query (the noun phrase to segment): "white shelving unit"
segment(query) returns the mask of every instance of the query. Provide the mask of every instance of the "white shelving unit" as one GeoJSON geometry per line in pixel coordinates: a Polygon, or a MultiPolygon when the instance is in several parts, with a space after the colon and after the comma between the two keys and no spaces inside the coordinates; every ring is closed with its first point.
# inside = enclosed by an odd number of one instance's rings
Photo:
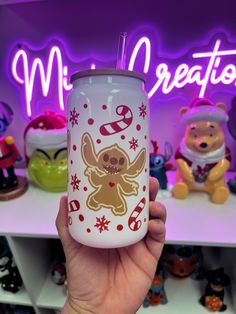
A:
{"type": "Polygon", "coordinates": [[[10,292],[4,291],[2,288],[0,291],[0,303],[15,304],[28,306],[32,306],[32,303],[27,292],[26,291],[25,287],[22,287],[18,293],[14,294],[10,292]]]}
{"type": "Polygon", "coordinates": [[[66,292],[64,287],[62,286],[56,286],[55,288],[55,284],[52,281],[50,276],[49,272],[44,283],[42,291],[41,291],[37,300],[37,306],[41,308],[54,309],[61,309],[64,305],[66,298],[66,292]]]}
{"type": "MultiPolygon", "coordinates": [[[[167,305],[159,305],[146,308],[140,308],[137,314],[168,314],[172,313],[177,314],[199,314],[208,313],[210,312],[198,303],[201,282],[195,281],[191,279],[187,278],[188,279],[182,279],[178,280],[172,279],[167,279],[165,283],[165,289],[167,293],[167,297],[169,301],[167,305]]],[[[235,314],[235,310],[233,308],[232,303],[227,294],[224,300],[227,305],[227,311],[224,313],[231,314],[235,314]]]]}
{"type": "MultiPolygon", "coordinates": [[[[0,203],[0,209],[2,213],[0,221],[0,235],[6,236],[25,285],[17,294],[6,293],[0,290],[0,303],[27,305],[32,306],[37,314],[46,314],[63,306],[66,298],[66,293],[63,287],[57,286],[51,281],[50,274],[52,259],[50,252],[50,241],[55,241],[58,237],[55,221],[57,215],[60,198],[64,193],[50,193],[42,190],[30,183],[28,191],[17,199],[0,203]]],[[[232,278],[231,291],[227,291],[225,302],[228,306],[227,314],[236,314],[236,308],[236,287],[236,196],[231,194],[227,202],[223,205],[212,204],[207,194],[191,193],[187,200],[181,201],[170,198],[157,199],[165,204],[168,214],[166,226],[167,231],[166,238],[166,243],[199,245],[217,250],[216,258],[210,261],[211,267],[224,266],[232,278]]],[[[158,307],[140,308],[138,314],[160,313],[177,314],[200,314],[209,312],[197,302],[201,295],[200,283],[190,279],[176,280],[169,278],[165,284],[167,295],[169,301],[167,305],[159,305],[158,307]]],[[[168,172],[170,186],[174,182],[174,172],[168,172]]],[[[24,170],[19,170],[19,174],[24,174],[24,170]]],[[[228,177],[236,175],[229,172],[228,177]]]]}

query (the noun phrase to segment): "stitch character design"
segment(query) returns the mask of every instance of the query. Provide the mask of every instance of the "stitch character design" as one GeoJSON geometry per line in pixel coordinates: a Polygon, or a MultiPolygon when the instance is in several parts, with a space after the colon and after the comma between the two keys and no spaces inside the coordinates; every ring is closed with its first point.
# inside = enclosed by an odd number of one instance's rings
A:
{"type": "Polygon", "coordinates": [[[117,144],[104,148],[96,154],[92,138],[88,133],[83,133],[81,151],[83,160],[87,166],[85,173],[90,183],[96,190],[90,194],[87,200],[87,207],[96,211],[101,209],[103,207],[111,209],[114,215],[124,215],[127,211],[127,205],[124,196],[128,196],[137,195],[138,193],[139,184],[132,179],[138,176],[144,168],[146,157],[146,152],[144,147],[139,153],[133,162],[130,161],[129,157],[124,150],[120,148],[117,144]]]}

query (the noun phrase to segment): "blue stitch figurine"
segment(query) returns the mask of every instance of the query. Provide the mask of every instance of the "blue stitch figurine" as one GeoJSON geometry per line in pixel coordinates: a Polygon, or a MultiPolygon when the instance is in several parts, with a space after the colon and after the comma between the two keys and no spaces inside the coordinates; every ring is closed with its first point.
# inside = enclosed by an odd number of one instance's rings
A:
{"type": "Polygon", "coordinates": [[[143,307],[146,308],[150,306],[154,306],[159,304],[163,304],[163,305],[168,303],[168,301],[164,287],[164,283],[165,279],[164,272],[159,269],[157,269],[157,271],[155,275],[148,293],[143,302],[143,307]]]}
{"type": "Polygon", "coordinates": [[[158,152],[158,148],[157,141],[151,141],[154,149],[153,153],[150,154],[150,175],[155,178],[158,179],[160,185],[160,189],[163,190],[167,190],[168,182],[166,172],[172,168],[172,165],[169,163],[167,163],[170,159],[173,153],[173,150],[171,144],[167,142],[165,142],[164,154],[162,154],[158,152]]]}

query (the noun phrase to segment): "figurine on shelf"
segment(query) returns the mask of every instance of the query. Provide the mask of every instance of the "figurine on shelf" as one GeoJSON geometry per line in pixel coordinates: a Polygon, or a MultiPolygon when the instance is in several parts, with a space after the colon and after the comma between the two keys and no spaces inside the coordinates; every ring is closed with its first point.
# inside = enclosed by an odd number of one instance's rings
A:
{"type": "Polygon", "coordinates": [[[7,200],[12,199],[19,196],[25,192],[27,188],[27,180],[23,177],[18,177],[15,173],[14,165],[16,161],[21,161],[22,159],[18,150],[14,142],[14,138],[11,136],[4,136],[4,134],[7,129],[12,121],[13,117],[13,112],[9,105],[3,102],[0,102],[0,200],[7,200]],[[4,168],[6,170],[7,176],[4,172],[4,168]]]}
{"type": "Polygon", "coordinates": [[[165,142],[165,145],[164,154],[162,154],[158,152],[158,148],[157,141],[152,140],[153,150],[153,151],[150,155],[150,176],[154,177],[159,180],[160,189],[158,194],[159,194],[163,191],[167,191],[168,185],[168,181],[167,177],[166,172],[172,168],[172,164],[168,162],[173,154],[173,150],[171,145],[169,142],[165,142]]]}
{"type": "Polygon", "coordinates": [[[183,107],[180,111],[182,121],[186,126],[186,130],[185,135],[180,144],[180,146],[175,155],[177,167],[177,182],[172,191],[174,197],[178,199],[186,199],[190,191],[204,191],[209,193],[213,202],[217,204],[224,204],[230,194],[225,179],[225,172],[230,168],[231,155],[229,149],[225,146],[224,133],[221,125],[228,120],[228,116],[226,112],[226,106],[223,104],[214,104],[209,100],[204,98],[200,98],[193,101],[189,107],[183,107]]]}
{"type": "Polygon", "coordinates": [[[154,306],[156,305],[163,304],[163,305],[168,303],[168,301],[164,287],[165,276],[164,275],[162,269],[161,270],[159,265],[157,269],[157,270],[148,293],[144,300],[143,305],[144,308],[146,308],[150,306],[154,306]]]}
{"type": "Polygon", "coordinates": [[[190,277],[195,280],[200,280],[204,278],[203,256],[201,251],[201,247],[197,246],[185,245],[165,245],[163,251],[161,258],[162,263],[163,267],[167,274],[169,274],[176,278],[183,278],[190,277]]]}
{"type": "Polygon", "coordinates": [[[61,114],[50,112],[46,112],[41,114],[29,122],[24,131],[26,162],[27,161],[29,175],[33,182],[41,188],[51,192],[57,192],[66,191],[67,187],[67,140],[66,117],[61,114]]]}
{"type": "Polygon", "coordinates": [[[0,283],[4,277],[10,274],[9,269],[12,262],[12,255],[7,242],[5,238],[1,236],[0,239],[0,283]]]}
{"type": "MultiPolygon", "coordinates": [[[[232,100],[232,106],[229,112],[228,128],[230,133],[235,140],[236,140],[236,98],[235,96],[232,100]]],[[[235,194],[236,194],[236,176],[228,181],[228,185],[231,192],[235,194]]],[[[236,152],[236,149],[235,150],[236,152]]]]}
{"type": "Polygon", "coordinates": [[[51,271],[51,277],[53,282],[57,285],[64,285],[64,284],[66,280],[66,270],[65,263],[61,262],[62,263],[56,263],[53,267],[51,271]]]}
{"type": "Polygon", "coordinates": [[[22,280],[17,267],[15,263],[11,252],[7,242],[5,238],[4,237],[0,237],[0,280],[2,289],[3,289],[10,292],[16,293],[20,288],[22,284],[22,280]]]}
{"type": "Polygon", "coordinates": [[[206,287],[204,295],[200,298],[200,303],[204,306],[210,311],[215,312],[217,311],[222,312],[226,310],[228,306],[224,304],[224,288],[230,284],[230,280],[229,276],[224,273],[224,268],[217,268],[219,269],[208,271],[206,274],[206,278],[208,281],[208,283],[206,287]]]}
{"type": "Polygon", "coordinates": [[[22,285],[22,280],[18,269],[15,263],[13,258],[12,257],[11,262],[8,266],[8,274],[2,278],[1,283],[2,281],[1,286],[3,290],[15,293],[19,291],[22,285]]]}

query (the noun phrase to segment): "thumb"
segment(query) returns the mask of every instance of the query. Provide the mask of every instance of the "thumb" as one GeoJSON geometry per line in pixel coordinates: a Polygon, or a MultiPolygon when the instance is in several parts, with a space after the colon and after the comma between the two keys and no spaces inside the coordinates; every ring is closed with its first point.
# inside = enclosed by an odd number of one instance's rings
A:
{"type": "Polygon", "coordinates": [[[66,255],[66,252],[71,245],[71,244],[75,242],[75,241],[71,236],[69,232],[68,225],[68,203],[67,196],[63,196],[62,198],[61,196],[58,214],[56,220],[56,225],[60,239],[62,243],[65,253],[66,255]]]}

